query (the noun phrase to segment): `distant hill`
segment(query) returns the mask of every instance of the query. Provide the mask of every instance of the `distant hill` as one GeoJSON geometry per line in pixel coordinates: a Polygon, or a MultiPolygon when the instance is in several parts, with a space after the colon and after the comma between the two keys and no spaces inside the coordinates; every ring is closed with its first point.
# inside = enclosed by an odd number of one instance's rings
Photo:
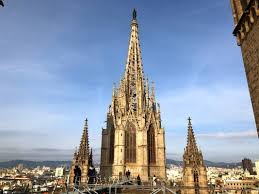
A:
{"type": "MultiPolygon", "coordinates": [[[[17,166],[18,164],[22,164],[25,166],[23,167],[31,168],[35,168],[38,166],[47,166],[53,168],[54,168],[65,165],[68,166],[66,167],[70,166],[70,161],[37,161],[19,160],[11,160],[13,161],[0,162],[0,168],[11,168],[17,166]]],[[[240,166],[242,166],[241,162],[239,163],[233,163],[217,162],[213,162],[205,160],[205,162],[206,166],[211,167],[217,167],[232,168],[240,166]]],[[[171,159],[167,159],[167,164],[173,164],[178,166],[182,166],[183,163],[184,162],[171,159]]]]}
{"type": "Polygon", "coordinates": [[[13,161],[0,162],[0,168],[11,168],[17,166],[18,164],[22,164],[25,166],[23,167],[32,168],[36,168],[38,166],[45,166],[49,167],[54,168],[65,165],[68,166],[70,166],[70,161],[35,161],[19,160],[11,160],[13,161]]]}
{"type": "MultiPolygon", "coordinates": [[[[205,160],[204,161],[206,166],[211,167],[217,167],[230,168],[234,168],[240,166],[242,166],[242,163],[241,162],[237,163],[233,163],[219,162],[213,162],[205,160]]],[[[167,159],[167,164],[173,164],[177,166],[181,166],[183,165],[183,161],[179,161],[170,159],[167,159]]]]}

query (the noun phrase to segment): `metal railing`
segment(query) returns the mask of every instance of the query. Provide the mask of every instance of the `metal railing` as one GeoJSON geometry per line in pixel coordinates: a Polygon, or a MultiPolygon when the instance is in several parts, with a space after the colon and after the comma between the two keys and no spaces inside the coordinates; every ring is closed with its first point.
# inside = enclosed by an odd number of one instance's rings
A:
{"type": "MultiPolygon", "coordinates": [[[[124,177],[120,179],[107,178],[103,179],[96,177],[96,180],[94,184],[81,183],[78,185],[68,185],[69,188],[70,186],[70,190],[80,194],[84,193],[93,194],[103,193],[110,194],[118,194],[122,192],[122,190],[133,190],[140,191],[142,190],[150,193],[151,194],[156,194],[161,193],[165,194],[168,193],[172,194],[176,194],[185,190],[195,189],[195,187],[185,187],[183,186],[166,184],[166,182],[161,182],[153,186],[152,181],[146,182],[144,184],[138,185],[136,180],[124,177]]],[[[213,194],[215,193],[220,194],[238,193],[247,194],[259,194],[259,188],[230,188],[225,186],[221,187],[217,187],[208,185],[208,187],[199,187],[198,190],[204,190],[204,189],[208,190],[208,193],[213,194]]]]}

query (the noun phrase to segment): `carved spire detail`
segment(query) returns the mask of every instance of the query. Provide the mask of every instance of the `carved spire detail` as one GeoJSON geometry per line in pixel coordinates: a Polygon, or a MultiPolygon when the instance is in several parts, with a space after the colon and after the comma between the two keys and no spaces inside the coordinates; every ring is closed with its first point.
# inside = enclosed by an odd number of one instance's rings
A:
{"type": "Polygon", "coordinates": [[[188,135],[187,144],[187,148],[186,146],[187,151],[193,154],[196,154],[194,153],[198,152],[198,150],[194,134],[191,121],[191,119],[189,116],[188,121],[188,135]]]}
{"type": "Polygon", "coordinates": [[[188,128],[187,143],[184,154],[184,163],[187,164],[197,164],[195,165],[203,164],[203,159],[202,155],[197,146],[196,141],[194,134],[194,132],[192,126],[191,119],[189,116],[188,121],[188,128]]]}
{"type": "Polygon", "coordinates": [[[89,147],[88,132],[88,121],[86,118],[85,123],[82,136],[79,149],[78,151],[79,157],[82,157],[80,158],[86,160],[88,159],[89,151],[89,147]]]}
{"type": "MultiPolygon", "coordinates": [[[[188,121],[188,131],[187,144],[185,150],[184,148],[183,163],[183,188],[185,187],[189,187],[188,193],[193,193],[208,194],[208,188],[207,173],[202,154],[198,149],[195,138],[193,129],[192,126],[191,119],[189,116],[188,121]]],[[[182,193],[186,193],[185,189],[182,193]]]]}
{"type": "Polygon", "coordinates": [[[90,149],[89,160],[88,161],[89,167],[92,166],[93,166],[93,157],[92,148],[90,149]]]}

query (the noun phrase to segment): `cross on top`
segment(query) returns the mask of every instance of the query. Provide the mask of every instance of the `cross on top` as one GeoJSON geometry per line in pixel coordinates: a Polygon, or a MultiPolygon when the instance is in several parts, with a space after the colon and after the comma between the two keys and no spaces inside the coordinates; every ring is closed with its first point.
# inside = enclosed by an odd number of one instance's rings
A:
{"type": "Polygon", "coordinates": [[[188,125],[191,125],[191,119],[192,118],[188,117],[188,125]]]}
{"type": "Polygon", "coordinates": [[[191,122],[191,118],[189,117],[188,116],[188,121],[191,122]]]}

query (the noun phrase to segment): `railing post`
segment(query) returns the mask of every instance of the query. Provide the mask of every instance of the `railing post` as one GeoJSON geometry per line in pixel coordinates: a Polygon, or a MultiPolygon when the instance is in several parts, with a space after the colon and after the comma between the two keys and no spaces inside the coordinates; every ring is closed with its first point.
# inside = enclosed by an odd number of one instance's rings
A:
{"type": "Polygon", "coordinates": [[[109,194],[111,194],[111,184],[109,187],[109,194]]]}

